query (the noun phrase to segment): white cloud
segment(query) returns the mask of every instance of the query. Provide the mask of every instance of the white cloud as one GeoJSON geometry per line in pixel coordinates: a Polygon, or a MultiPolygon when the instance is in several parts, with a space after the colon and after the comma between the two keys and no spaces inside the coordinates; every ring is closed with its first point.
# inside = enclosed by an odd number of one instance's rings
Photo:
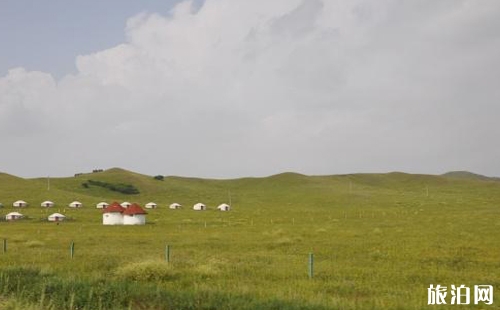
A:
{"type": "Polygon", "coordinates": [[[37,154],[45,159],[34,161],[31,153],[22,152],[17,156],[0,155],[9,172],[25,175],[68,174],[98,166],[122,166],[148,173],[167,173],[218,177],[269,174],[285,170],[293,170],[306,173],[328,173],[401,170],[437,173],[449,169],[469,169],[484,173],[500,175],[500,166],[495,162],[500,150],[493,141],[499,132],[495,125],[499,99],[500,40],[498,36],[500,5],[495,1],[376,1],[285,0],[263,1],[206,0],[198,9],[189,1],[179,3],[167,16],[143,13],[130,18],[126,26],[126,42],[109,49],[76,58],[77,73],[55,81],[49,74],[13,69],[0,80],[0,136],[7,149],[38,150],[49,147],[51,151],[37,154]]]}

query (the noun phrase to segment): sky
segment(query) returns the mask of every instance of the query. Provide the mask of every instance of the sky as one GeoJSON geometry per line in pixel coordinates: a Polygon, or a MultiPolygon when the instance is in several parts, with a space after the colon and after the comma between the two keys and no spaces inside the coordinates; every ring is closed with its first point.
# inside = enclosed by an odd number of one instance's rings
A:
{"type": "Polygon", "coordinates": [[[304,0],[94,1],[69,1],[5,0],[0,2],[0,171],[23,177],[68,176],[98,168],[120,167],[142,173],[220,178],[263,176],[289,171],[312,175],[401,171],[411,173],[439,174],[453,170],[466,170],[491,176],[500,176],[500,127],[497,122],[500,110],[500,3],[495,0],[352,0],[304,0]]]}

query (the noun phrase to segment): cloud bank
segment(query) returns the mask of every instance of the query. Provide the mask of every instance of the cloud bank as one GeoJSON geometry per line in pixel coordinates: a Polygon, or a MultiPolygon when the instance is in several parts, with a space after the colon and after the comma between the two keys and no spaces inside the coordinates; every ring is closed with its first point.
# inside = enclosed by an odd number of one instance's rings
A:
{"type": "Polygon", "coordinates": [[[0,110],[1,170],[22,176],[67,175],[97,167],[107,168],[117,166],[152,174],[172,174],[217,177],[264,175],[285,171],[294,171],[310,174],[393,171],[437,173],[455,169],[466,169],[490,175],[500,175],[500,145],[495,142],[500,133],[496,120],[500,112],[500,35],[500,2],[491,0],[395,1],[272,0],[264,1],[207,0],[199,7],[188,1],[181,2],[166,16],[142,13],[130,18],[125,27],[126,41],[112,48],[76,58],[77,73],[57,80],[47,73],[15,68],[0,78],[0,110]]]}

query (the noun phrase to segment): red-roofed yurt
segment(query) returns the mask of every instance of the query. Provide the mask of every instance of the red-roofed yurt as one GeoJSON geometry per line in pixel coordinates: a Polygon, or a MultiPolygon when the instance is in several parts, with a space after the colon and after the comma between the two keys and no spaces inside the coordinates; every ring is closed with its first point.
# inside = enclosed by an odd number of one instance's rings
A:
{"type": "Polygon", "coordinates": [[[123,213],[126,209],[122,207],[119,203],[115,202],[103,209],[103,225],[120,225],[124,224],[123,219],[123,213]]]}
{"type": "Polygon", "coordinates": [[[123,224],[126,225],[144,225],[146,221],[145,217],[147,213],[138,205],[134,203],[123,211],[123,224]]]}

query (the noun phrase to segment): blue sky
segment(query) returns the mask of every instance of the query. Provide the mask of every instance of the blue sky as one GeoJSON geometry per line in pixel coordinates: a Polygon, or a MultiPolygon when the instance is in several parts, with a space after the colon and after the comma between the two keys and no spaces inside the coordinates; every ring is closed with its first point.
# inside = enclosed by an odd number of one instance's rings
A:
{"type": "Polygon", "coordinates": [[[221,178],[268,175],[288,171],[310,174],[399,171],[437,174],[452,170],[466,170],[500,177],[500,129],[498,122],[500,95],[500,0],[379,0],[261,0],[149,1],[0,1],[0,125],[0,171],[22,176],[65,176],[98,168],[120,167],[152,175],[162,174],[221,178]]]}
{"type": "Polygon", "coordinates": [[[153,0],[135,1],[131,0],[81,1],[53,0],[48,1],[28,0],[2,0],[0,4],[0,37],[3,45],[0,61],[0,75],[6,74],[8,69],[16,67],[24,67],[29,70],[49,72],[59,77],[69,73],[76,73],[75,60],[76,56],[101,50],[112,47],[124,41],[124,30],[127,19],[141,12],[157,12],[165,15],[179,0],[153,0]]]}

